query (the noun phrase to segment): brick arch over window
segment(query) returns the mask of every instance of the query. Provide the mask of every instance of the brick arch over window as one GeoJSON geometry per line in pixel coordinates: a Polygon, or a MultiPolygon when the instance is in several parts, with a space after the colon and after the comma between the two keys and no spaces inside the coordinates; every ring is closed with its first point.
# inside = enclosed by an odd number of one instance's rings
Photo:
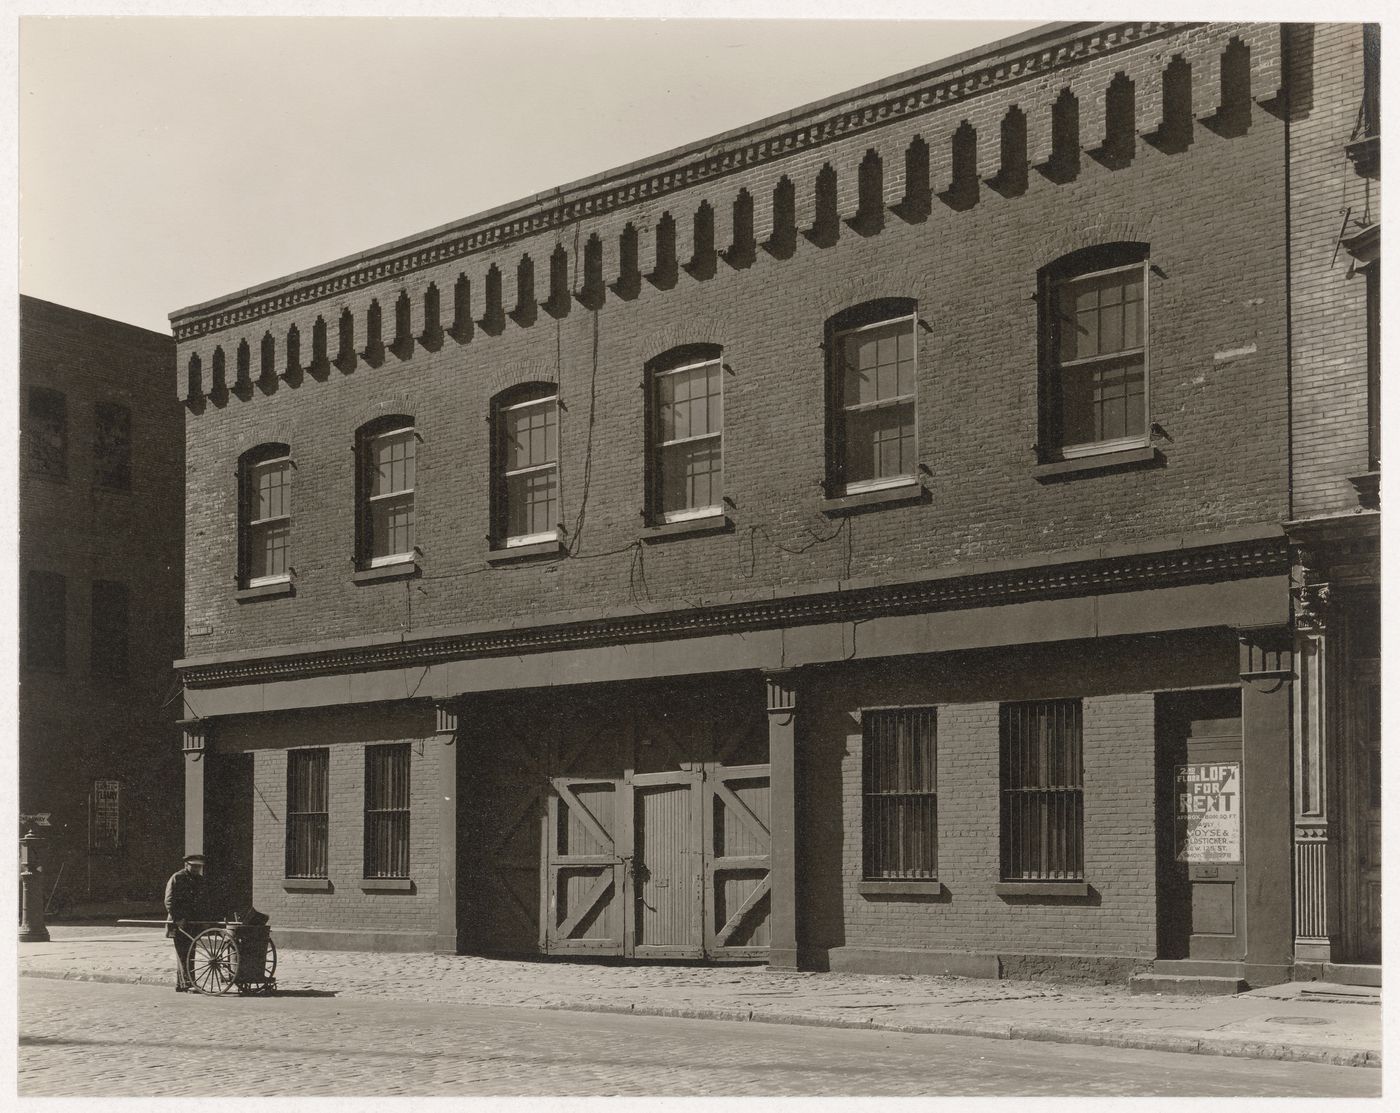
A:
{"type": "Polygon", "coordinates": [[[695,317],[642,334],[639,344],[643,353],[665,353],[682,346],[696,344],[722,345],[727,331],[725,324],[715,317],[695,317]]]}
{"type": "Polygon", "coordinates": [[[882,297],[852,305],[827,318],[824,333],[826,360],[826,487],[830,498],[917,484],[917,396],[918,301],[911,297],[882,297]]]}
{"type": "Polygon", "coordinates": [[[490,474],[491,546],[500,549],[547,543],[557,539],[560,519],[559,434],[558,385],[551,380],[520,382],[492,396],[490,407],[490,474]]]}
{"type": "Polygon", "coordinates": [[[1081,247],[1051,261],[1038,271],[1039,341],[1039,454],[1043,462],[1148,448],[1150,436],[1149,349],[1149,245],[1143,241],[1121,240],[1081,247]]]}
{"type": "Polygon", "coordinates": [[[879,301],[911,298],[928,286],[929,276],[910,267],[882,268],[880,275],[866,274],[855,277],[823,283],[817,290],[818,310],[825,319],[834,318],[851,308],[879,301]]]}
{"type": "Polygon", "coordinates": [[[374,401],[363,404],[350,415],[350,422],[357,429],[392,415],[412,423],[416,422],[416,405],[403,391],[396,391],[389,394],[380,396],[374,401]]]}
{"type": "Polygon", "coordinates": [[[355,494],[356,516],[355,563],[361,569],[412,561],[416,547],[416,471],[418,438],[413,416],[403,413],[387,413],[358,427],[355,438],[355,494]]]}
{"type": "Polygon", "coordinates": [[[1113,243],[1148,243],[1151,238],[1151,217],[1141,219],[1131,215],[1104,213],[1095,218],[1093,223],[1068,225],[1048,230],[1040,237],[1035,246],[1035,257],[1044,260],[1059,260],[1074,253],[1113,243]]]}
{"type": "Polygon", "coordinates": [[[649,360],[645,366],[646,406],[645,436],[646,450],[646,515],[651,525],[723,515],[723,350],[718,344],[707,342],[679,344],[649,360]]]}
{"type": "Polygon", "coordinates": [[[260,447],[271,444],[288,445],[297,441],[291,420],[282,419],[260,428],[254,436],[243,438],[239,452],[239,459],[258,451],[260,447]]]}
{"type": "Polygon", "coordinates": [[[266,441],[244,451],[238,458],[237,476],[238,492],[237,584],[239,588],[249,588],[287,582],[291,577],[292,487],[295,468],[289,443],[285,441],[266,441]]]}
{"type": "Polygon", "coordinates": [[[494,401],[497,396],[530,384],[548,384],[557,389],[558,379],[554,366],[544,360],[530,360],[494,366],[487,372],[485,384],[487,393],[494,401]]]}

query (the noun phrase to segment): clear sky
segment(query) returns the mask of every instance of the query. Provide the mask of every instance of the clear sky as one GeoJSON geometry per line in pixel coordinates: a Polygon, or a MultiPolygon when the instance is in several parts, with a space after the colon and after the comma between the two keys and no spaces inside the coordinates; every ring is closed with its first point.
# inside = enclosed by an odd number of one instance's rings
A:
{"type": "Polygon", "coordinates": [[[958,22],[398,19],[26,18],[20,26],[20,288],[22,292],[164,332],[170,311],[404,236],[971,48],[1044,22],[958,22]]]}

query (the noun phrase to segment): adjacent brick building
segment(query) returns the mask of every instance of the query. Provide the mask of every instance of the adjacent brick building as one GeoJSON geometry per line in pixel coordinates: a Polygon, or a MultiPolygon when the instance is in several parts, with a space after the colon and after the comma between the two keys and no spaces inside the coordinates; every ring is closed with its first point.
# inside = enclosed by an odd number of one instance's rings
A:
{"type": "Polygon", "coordinates": [[[182,851],[181,768],[175,719],[179,692],[171,657],[180,652],[184,546],[182,484],[184,454],[181,408],[168,391],[175,346],[170,337],[30,297],[20,297],[20,560],[19,802],[22,814],[49,813],[44,890],[58,908],[131,901],[158,905],[165,880],[182,851]]]}
{"type": "MultiPolygon", "coordinates": [[[[1317,393],[1363,391],[1340,420],[1365,424],[1365,321],[1303,320],[1289,274],[1333,245],[1321,226],[1337,199],[1288,184],[1341,157],[1363,90],[1361,27],[1118,23],[1054,25],[456,223],[173,314],[188,460],[185,697],[187,842],[226,864],[229,901],[252,899],[292,943],[454,951],[768,960],[771,965],[1114,977],[1180,971],[1265,982],[1287,978],[1296,961],[1291,756],[1295,749],[1292,610],[1300,331],[1341,328],[1350,354],[1307,364],[1317,393]]],[[[1363,470],[1350,425],[1322,467],[1363,470]]],[[[1306,962],[1361,959],[1338,926],[1335,952],[1306,962]]]]}

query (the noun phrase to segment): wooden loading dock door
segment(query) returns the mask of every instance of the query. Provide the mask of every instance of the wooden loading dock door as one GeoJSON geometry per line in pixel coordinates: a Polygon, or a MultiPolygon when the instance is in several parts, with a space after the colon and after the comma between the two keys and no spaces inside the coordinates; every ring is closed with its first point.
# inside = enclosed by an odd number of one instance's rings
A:
{"type": "MultiPolygon", "coordinates": [[[[542,915],[541,949],[550,954],[611,955],[649,959],[765,960],[768,952],[770,836],[768,763],[728,765],[722,760],[681,760],[700,748],[695,739],[671,738],[671,755],[650,753],[651,764],[679,764],[679,768],[640,772],[626,767],[619,778],[581,775],[566,771],[583,754],[593,761],[608,748],[596,736],[576,746],[561,746],[551,764],[545,822],[541,886],[542,915]]],[[[754,731],[745,729],[739,744],[726,748],[702,738],[710,757],[752,754],[754,731]]],[[[639,723],[612,740],[623,751],[635,737],[657,738],[654,724],[639,723]]]]}

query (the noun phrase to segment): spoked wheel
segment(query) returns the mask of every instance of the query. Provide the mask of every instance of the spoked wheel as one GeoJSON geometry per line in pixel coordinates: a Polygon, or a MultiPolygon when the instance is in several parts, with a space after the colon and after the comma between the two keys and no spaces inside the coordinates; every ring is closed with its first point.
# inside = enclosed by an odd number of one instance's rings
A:
{"type": "Polygon", "coordinates": [[[234,940],[223,928],[210,928],[196,936],[191,946],[188,958],[188,972],[191,984],[201,993],[219,995],[231,991],[235,986],[235,976],[238,964],[237,948],[234,940]]]}

